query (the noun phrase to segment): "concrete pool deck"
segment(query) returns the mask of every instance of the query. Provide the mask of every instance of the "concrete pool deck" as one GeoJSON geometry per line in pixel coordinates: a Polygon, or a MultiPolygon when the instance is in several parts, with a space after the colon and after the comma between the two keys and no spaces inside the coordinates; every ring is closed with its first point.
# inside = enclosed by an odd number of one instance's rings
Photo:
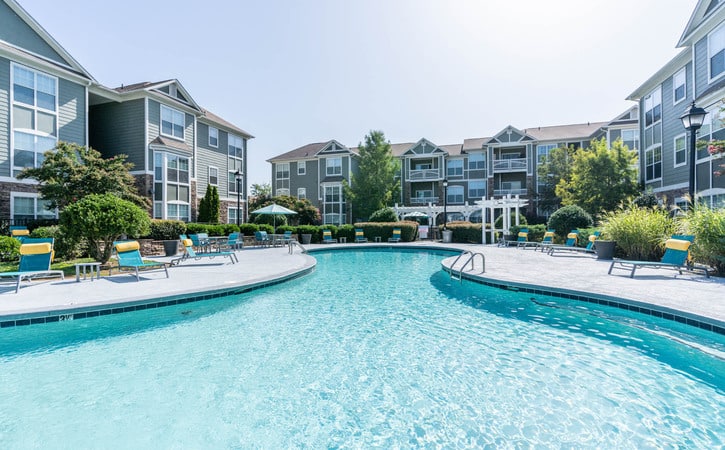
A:
{"type": "MultiPolygon", "coordinates": [[[[239,263],[231,264],[228,259],[213,259],[191,260],[169,268],[169,279],[163,271],[143,272],[140,283],[130,274],[116,274],[96,280],[82,280],[76,283],[75,276],[69,276],[64,280],[54,279],[23,282],[19,293],[14,293],[15,283],[0,283],[0,322],[44,315],[69,313],[79,309],[100,309],[112,305],[136,303],[167,297],[190,295],[220,289],[255,286],[293,277],[315,267],[314,253],[302,254],[298,248],[290,256],[287,247],[277,248],[246,248],[237,252],[239,263]]],[[[611,261],[600,261],[589,255],[568,252],[551,256],[532,249],[502,248],[491,245],[440,244],[426,241],[412,243],[390,244],[344,244],[310,245],[309,250],[340,248],[350,249],[377,246],[436,247],[480,252],[485,255],[486,273],[480,274],[480,258],[476,258],[476,269],[467,271],[470,275],[493,281],[588,293],[648,304],[654,309],[680,312],[684,317],[706,318],[707,322],[719,327],[725,327],[725,279],[686,273],[680,276],[676,271],[659,269],[638,269],[635,278],[629,279],[629,271],[615,270],[611,276],[607,274],[611,261]]],[[[455,258],[440,258],[449,267],[455,258]]],[[[172,258],[149,258],[166,262],[172,258]]]]}

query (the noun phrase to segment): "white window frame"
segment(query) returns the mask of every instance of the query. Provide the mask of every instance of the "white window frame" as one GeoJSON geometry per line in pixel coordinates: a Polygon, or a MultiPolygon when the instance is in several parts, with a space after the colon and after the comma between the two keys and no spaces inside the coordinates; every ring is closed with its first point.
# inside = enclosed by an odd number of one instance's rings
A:
{"type": "MultiPolygon", "coordinates": [[[[191,157],[170,152],[162,151],[154,151],[154,190],[153,213],[154,218],[167,219],[176,219],[188,222],[191,218],[191,199],[192,195],[191,186],[191,157]],[[187,160],[187,166],[188,178],[186,182],[180,181],[178,177],[176,181],[170,181],[168,178],[168,169],[170,157],[187,160]],[[182,186],[187,187],[188,196],[186,201],[180,200],[168,200],[168,189],[170,185],[176,185],[178,190],[182,186]],[[174,216],[169,215],[168,211],[170,205],[175,205],[178,207],[186,207],[188,212],[186,216],[182,216],[178,214],[174,216]],[[156,200],[156,193],[160,183],[162,189],[161,196],[161,200],[156,200]],[[157,178],[157,168],[160,168],[161,179],[157,178]],[[157,155],[161,160],[161,166],[157,166],[157,155]]],[[[182,172],[177,166],[177,172],[182,172]]]]}
{"type": "Polygon", "coordinates": [[[446,194],[447,198],[446,197],[447,204],[463,204],[465,199],[465,190],[463,186],[457,185],[448,186],[446,194]],[[458,198],[458,197],[460,197],[460,202],[458,198]]]}
{"type": "Polygon", "coordinates": [[[219,184],[219,171],[218,167],[214,166],[209,166],[208,169],[208,183],[213,186],[218,186],[219,184]],[[212,177],[216,177],[216,182],[212,182],[212,177]],[[214,170],[215,174],[213,176],[212,173],[214,170]]]}
{"type": "Polygon", "coordinates": [[[335,158],[326,158],[326,176],[342,176],[342,157],[337,157],[335,158]]]}
{"type": "Polygon", "coordinates": [[[675,168],[687,165],[687,142],[686,133],[681,133],[683,134],[678,135],[673,138],[673,166],[675,168]],[[677,161],[677,155],[679,151],[682,151],[684,154],[683,162],[678,164],[677,161]],[[681,138],[685,146],[680,150],[678,150],[677,143],[681,138]]]}
{"type": "Polygon", "coordinates": [[[301,199],[305,199],[307,198],[306,193],[306,188],[298,188],[297,191],[297,198],[301,200],[301,199]]]}
{"type": "Polygon", "coordinates": [[[218,128],[213,127],[209,126],[209,130],[208,143],[209,146],[214,148],[218,148],[219,138],[219,132],[218,128]],[[215,139],[216,143],[212,143],[212,139],[215,139]]]}
{"type": "Polygon", "coordinates": [[[485,153],[481,152],[471,152],[468,157],[468,171],[475,170],[486,170],[486,157],[485,153]],[[474,157],[480,157],[480,161],[479,159],[474,160],[474,157]]]}
{"type": "Polygon", "coordinates": [[[287,162],[288,163],[275,163],[275,196],[285,195],[290,196],[290,176],[291,164],[287,162]]]}
{"type": "Polygon", "coordinates": [[[550,152],[554,149],[558,148],[558,144],[538,144],[536,147],[536,165],[542,164],[548,162],[548,157],[550,152]],[[544,156],[544,160],[542,162],[541,158],[542,154],[544,156]]]}
{"type": "Polygon", "coordinates": [[[341,225],[345,223],[344,203],[345,201],[343,188],[341,184],[328,184],[322,186],[322,192],[323,196],[322,201],[322,209],[321,213],[323,218],[323,223],[328,224],[341,225]],[[328,202],[328,190],[334,191],[330,195],[334,197],[333,200],[328,202]],[[339,212],[334,210],[339,209],[339,212]]]}
{"type": "Polygon", "coordinates": [[[468,185],[468,198],[471,199],[484,198],[484,200],[486,196],[487,186],[486,180],[469,180],[468,185]],[[482,189],[476,189],[474,190],[478,191],[482,190],[483,191],[483,195],[475,195],[471,192],[475,189],[472,189],[471,184],[473,183],[480,183],[484,186],[483,187],[482,189]]]}
{"type": "Polygon", "coordinates": [[[57,207],[54,212],[45,216],[39,217],[38,210],[38,202],[43,200],[41,196],[37,193],[21,192],[10,192],[10,213],[11,219],[15,220],[16,213],[15,212],[15,200],[18,198],[28,198],[33,199],[33,218],[30,220],[36,220],[38,219],[49,218],[58,219],[58,212],[57,207]]]}
{"type": "Polygon", "coordinates": [[[640,145],[640,136],[639,129],[622,129],[620,135],[621,140],[625,144],[630,141],[636,142],[636,146],[632,148],[629,148],[629,150],[639,149],[640,145]],[[625,132],[628,133],[632,133],[635,137],[635,139],[625,139],[624,136],[625,132]]]}
{"type": "MultiPolygon", "coordinates": [[[[712,83],[714,81],[719,79],[725,75],[725,69],[714,77],[712,77],[712,71],[711,62],[713,55],[712,51],[713,47],[712,38],[719,33],[725,34],[725,22],[720,24],[717,28],[710,32],[707,37],[708,51],[707,57],[708,83],[712,83]]],[[[722,48],[719,49],[717,53],[721,51],[725,50],[725,42],[722,48]]],[[[725,40],[725,37],[721,38],[725,40]]]]}
{"type": "Polygon", "coordinates": [[[306,161],[298,161],[297,164],[297,175],[306,175],[306,161]]]}
{"type": "MultiPolygon", "coordinates": [[[[229,170],[227,180],[227,187],[228,195],[237,195],[237,187],[236,174],[236,170],[229,170]]],[[[240,189],[240,193],[242,193],[244,189],[244,178],[242,173],[242,178],[239,183],[240,189]]]]}
{"type": "Polygon", "coordinates": [[[684,67],[672,77],[672,87],[673,105],[676,105],[686,100],[687,98],[687,90],[686,71],[686,67],[684,67]],[[683,97],[678,100],[676,98],[676,92],[678,87],[682,86],[683,90],[683,97]],[[681,83],[678,84],[678,78],[682,77],[681,83]]]}
{"type": "Polygon", "coordinates": [[[242,161],[244,153],[244,139],[241,137],[232,134],[228,134],[228,138],[227,153],[228,157],[235,160],[242,161]],[[233,147],[234,152],[230,152],[233,147]],[[239,154],[237,154],[237,149],[239,149],[239,154]]]}
{"type": "MultiPolygon", "coordinates": [[[[227,223],[230,224],[236,224],[236,216],[237,210],[236,205],[234,206],[228,206],[227,209],[227,223]]],[[[240,212],[241,216],[240,219],[240,223],[243,223],[243,210],[241,206],[240,207],[240,212]]]]}
{"type": "Polygon", "coordinates": [[[446,167],[446,171],[447,177],[454,177],[458,178],[463,176],[464,163],[463,159],[451,159],[447,161],[446,167]]]}
{"type": "Polygon", "coordinates": [[[11,62],[10,67],[10,139],[9,157],[12,177],[26,167],[15,166],[15,159],[16,141],[15,134],[20,133],[28,136],[32,136],[34,144],[33,149],[34,156],[33,167],[39,167],[43,159],[43,153],[56,147],[58,140],[58,135],[60,126],[59,121],[59,87],[58,78],[48,74],[17,63],[11,62]],[[14,73],[17,68],[33,73],[33,105],[17,101],[15,98],[15,78],[14,73]],[[50,110],[45,108],[39,107],[37,99],[38,95],[38,74],[54,82],[54,109],[50,110]],[[31,111],[33,117],[34,129],[15,129],[15,123],[14,110],[15,106],[31,111]],[[54,117],[55,125],[55,135],[47,133],[37,130],[38,126],[38,114],[40,113],[54,117]],[[37,150],[38,138],[50,140],[54,140],[51,148],[37,150]]]}
{"type": "MultiPolygon", "coordinates": [[[[644,152],[644,179],[646,183],[658,181],[662,179],[662,174],[663,170],[662,163],[662,144],[656,144],[651,147],[644,152]],[[660,177],[647,178],[647,167],[648,169],[647,156],[652,153],[654,159],[654,152],[659,148],[660,150],[660,156],[659,160],[660,170],[660,177]]],[[[653,161],[652,167],[658,163],[653,161]]]]}
{"type": "Polygon", "coordinates": [[[186,116],[184,112],[168,106],[163,104],[160,104],[159,130],[161,135],[174,139],[185,141],[186,135],[186,116]],[[171,115],[172,122],[171,120],[172,133],[170,134],[163,132],[164,110],[168,110],[171,115]],[[181,125],[182,129],[182,136],[176,136],[174,133],[174,125],[180,125],[176,123],[176,119],[178,119],[180,114],[182,121],[181,125]]]}

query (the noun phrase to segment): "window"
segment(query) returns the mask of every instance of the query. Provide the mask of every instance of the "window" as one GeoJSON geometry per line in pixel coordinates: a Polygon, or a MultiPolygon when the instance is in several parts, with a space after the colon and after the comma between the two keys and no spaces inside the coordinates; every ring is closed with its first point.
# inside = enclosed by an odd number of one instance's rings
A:
{"type": "MultiPolygon", "coordinates": [[[[236,170],[231,172],[231,169],[228,173],[228,191],[229,195],[237,195],[237,189],[236,170]]],[[[243,177],[239,180],[240,192],[241,193],[244,181],[243,177]]]]}
{"type": "Polygon", "coordinates": [[[218,129],[213,127],[209,127],[209,132],[208,143],[210,147],[218,148],[218,129]]]}
{"type": "Polygon", "coordinates": [[[306,173],[306,161],[298,161],[297,166],[297,174],[300,175],[305,175],[306,173]]]}
{"type": "Polygon", "coordinates": [[[290,195],[290,163],[279,163],[275,165],[275,195],[290,195]]]}
{"type": "Polygon", "coordinates": [[[185,116],[183,112],[171,108],[161,104],[161,134],[164,135],[184,140],[185,126],[185,116]]]}
{"type": "Polygon", "coordinates": [[[717,78],[725,71],[725,25],[721,25],[708,36],[708,49],[709,69],[710,80],[717,78]]]}
{"type": "Polygon", "coordinates": [[[189,158],[165,152],[154,152],[154,218],[189,221],[190,217],[190,167],[189,158]]]}
{"type": "Polygon", "coordinates": [[[322,210],[323,220],[325,224],[332,224],[339,225],[344,223],[343,205],[342,186],[340,185],[324,185],[322,210]]]}
{"type": "Polygon", "coordinates": [[[686,162],[686,134],[682,134],[674,138],[674,167],[683,166],[686,162]]]}
{"type": "Polygon", "coordinates": [[[651,93],[645,97],[645,126],[648,127],[661,120],[661,90],[659,87],[651,93]]]}
{"type": "Polygon", "coordinates": [[[468,170],[486,170],[485,161],[485,155],[482,153],[470,153],[468,159],[468,170]]]}
{"type": "Polygon", "coordinates": [[[218,169],[217,167],[209,166],[208,171],[208,182],[209,184],[214,186],[218,186],[218,169]]]}
{"type": "Polygon", "coordinates": [[[673,80],[673,104],[676,104],[685,99],[686,95],[686,68],[683,67],[679,72],[674,75],[673,80]]]}
{"type": "Polygon", "coordinates": [[[657,146],[645,151],[645,181],[653,181],[661,178],[662,174],[662,150],[661,146],[657,146]]]}
{"type": "Polygon", "coordinates": [[[228,137],[228,157],[243,160],[243,138],[230,134],[228,137]]]}
{"type": "Polygon", "coordinates": [[[300,199],[306,199],[306,188],[298,188],[297,191],[297,198],[300,199]]]}
{"type": "Polygon", "coordinates": [[[46,219],[52,219],[57,218],[57,210],[51,210],[47,208],[49,201],[38,198],[37,194],[17,193],[11,193],[12,200],[11,209],[11,214],[14,221],[20,222],[25,220],[46,219]]]}
{"type": "Polygon", "coordinates": [[[544,144],[540,145],[537,145],[536,149],[537,153],[537,158],[538,164],[543,164],[547,162],[549,153],[554,149],[557,148],[557,144],[544,144]]]}
{"type": "MultiPolygon", "coordinates": [[[[232,224],[236,224],[237,222],[237,210],[236,206],[234,207],[228,207],[227,212],[228,210],[227,219],[227,223],[232,224]]],[[[241,215],[241,210],[240,213],[241,215]]]]}
{"type": "Polygon", "coordinates": [[[326,175],[329,176],[342,175],[342,158],[326,158],[326,175]]]}
{"type": "Polygon", "coordinates": [[[464,190],[463,186],[448,186],[447,191],[447,203],[451,204],[460,203],[464,203],[464,190]]]}
{"type": "Polygon", "coordinates": [[[468,196],[470,200],[471,199],[486,198],[486,181],[469,181],[469,187],[468,185],[469,192],[468,196]]]}
{"type": "Polygon", "coordinates": [[[57,142],[57,78],[18,65],[12,64],[12,122],[13,126],[12,141],[12,159],[13,175],[17,175],[21,170],[27,167],[37,167],[43,162],[43,153],[54,148],[57,142]]]}
{"type": "Polygon", "coordinates": [[[463,159],[452,159],[447,162],[447,177],[461,177],[463,174],[463,159]]]}
{"type": "Polygon", "coordinates": [[[627,146],[631,150],[639,148],[639,129],[623,129],[621,132],[621,137],[623,144],[627,146]]]}

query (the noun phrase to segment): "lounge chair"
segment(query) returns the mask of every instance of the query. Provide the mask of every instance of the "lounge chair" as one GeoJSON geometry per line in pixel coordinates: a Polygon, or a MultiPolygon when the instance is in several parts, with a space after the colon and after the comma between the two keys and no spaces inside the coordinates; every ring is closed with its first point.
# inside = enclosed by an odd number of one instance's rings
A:
{"type": "Polygon", "coordinates": [[[536,243],[535,250],[541,249],[542,252],[546,250],[551,247],[554,243],[555,231],[553,230],[547,230],[545,233],[543,238],[541,242],[536,243]]]}
{"type": "Polygon", "coordinates": [[[537,247],[539,243],[537,242],[532,242],[528,240],[528,236],[529,232],[527,228],[522,228],[519,232],[517,238],[516,245],[517,243],[517,248],[525,248],[530,246],[533,247],[537,247]]]}
{"type": "Polygon", "coordinates": [[[199,260],[203,258],[211,258],[220,257],[225,258],[229,257],[232,264],[234,264],[239,261],[236,255],[233,251],[220,251],[200,253],[194,252],[193,243],[190,239],[186,239],[181,242],[184,247],[184,255],[180,258],[175,259],[171,261],[171,265],[177,265],[188,259],[192,259],[199,260]]]}
{"type": "MultiPolygon", "coordinates": [[[[578,252],[580,253],[595,254],[595,245],[597,239],[601,233],[600,231],[596,231],[588,237],[588,242],[586,247],[579,247],[575,245],[570,245],[558,246],[554,245],[549,247],[548,254],[551,255],[558,251],[578,252]]],[[[578,238],[578,231],[577,233],[577,240],[578,238]]]]}
{"type": "Polygon", "coordinates": [[[322,242],[326,244],[332,243],[336,243],[339,241],[338,240],[332,237],[332,231],[330,230],[323,230],[323,240],[322,242]]]}
{"type": "Polygon", "coordinates": [[[567,239],[563,245],[552,245],[547,248],[547,253],[551,255],[556,249],[561,248],[571,248],[575,247],[578,241],[578,237],[579,233],[578,230],[573,230],[567,235],[567,239]]]}
{"type": "Polygon", "coordinates": [[[17,239],[22,243],[30,234],[29,230],[24,226],[10,226],[9,229],[11,236],[17,239]]]}
{"type": "MultiPolygon", "coordinates": [[[[125,269],[130,269],[134,270],[137,281],[140,281],[139,273],[139,269],[145,269],[162,268],[165,270],[167,279],[169,277],[167,265],[166,263],[156,262],[144,262],[139,251],[140,247],[139,243],[136,241],[124,241],[120,242],[114,242],[114,249],[118,259],[118,267],[119,272],[125,269]]],[[[110,276],[113,268],[109,268],[109,274],[110,276]]]]}
{"type": "Polygon", "coordinates": [[[256,245],[263,246],[268,246],[272,244],[271,240],[266,231],[256,231],[255,234],[255,241],[256,245]]]}
{"type": "Polygon", "coordinates": [[[364,235],[364,231],[361,229],[355,229],[355,242],[358,243],[363,243],[368,242],[367,238],[364,235]]]}
{"type": "Polygon", "coordinates": [[[397,243],[401,241],[401,229],[399,228],[394,228],[392,232],[392,237],[388,238],[388,242],[393,242],[397,243]]]}
{"type": "Polygon", "coordinates": [[[62,271],[58,270],[51,270],[50,267],[52,259],[52,244],[48,242],[41,243],[23,243],[20,248],[20,259],[18,271],[0,273],[0,277],[5,278],[17,278],[15,293],[19,291],[21,281],[24,279],[30,280],[33,278],[42,278],[54,276],[59,276],[64,280],[64,275],[62,271]]]}
{"type": "MultiPolygon", "coordinates": [[[[608,273],[610,275],[616,264],[618,269],[631,270],[629,277],[633,278],[637,268],[642,268],[646,267],[655,268],[665,268],[677,270],[680,275],[683,269],[692,270],[692,268],[689,264],[689,249],[694,240],[694,236],[688,235],[674,235],[665,242],[665,252],[660,261],[645,261],[614,259],[610,265],[608,273]]],[[[704,269],[705,276],[709,278],[708,270],[704,269]]]]}

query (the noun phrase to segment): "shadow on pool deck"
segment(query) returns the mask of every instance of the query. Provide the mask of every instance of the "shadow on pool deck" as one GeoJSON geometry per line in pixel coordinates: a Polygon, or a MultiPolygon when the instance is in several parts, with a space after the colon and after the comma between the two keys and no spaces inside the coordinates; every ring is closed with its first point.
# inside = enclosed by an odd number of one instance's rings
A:
{"type": "MultiPolygon", "coordinates": [[[[486,279],[591,293],[631,300],[707,318],[725,325],[725,279],[692,274],[679,275],[673,270],[639,269],[634,279],[630,279],[626,271],[616,271],[611,275],[607,274],[610,262],[598,260],[591,256],[578,255],[554,257],[530,249],[504,248],[488,245],[441,244],[424,241],[412,243],[390,244],[385,243],[309,245],[312,254],[301,254],[298,249],[291,256],[286,247],[237,250],[239,264],[189,261],[169,268],[169,278],[161,271],[144,272],[139,283],[132,274],[117,274],[94,281],[84,280],[76,283],[74,275],[62,280],[24,282],[18,295],[7,283],[0,284],[0,318],[49,311],[64,311],[77,308],[141,301],[174,295],[179,295],[265,283],[280,278],[286,278],[315,267],[314,250],[342,248],[351,250],[379,246],[395,248],[400,247],[428,247],[447,248],[480,252],[485,255],[486,271],[482,276],[486,279]]],[[[152,259],[168,262],[173,258],[158,257],[152,259]]],[[[454,258],[441,257],[450,266],[454,258]]]]}

